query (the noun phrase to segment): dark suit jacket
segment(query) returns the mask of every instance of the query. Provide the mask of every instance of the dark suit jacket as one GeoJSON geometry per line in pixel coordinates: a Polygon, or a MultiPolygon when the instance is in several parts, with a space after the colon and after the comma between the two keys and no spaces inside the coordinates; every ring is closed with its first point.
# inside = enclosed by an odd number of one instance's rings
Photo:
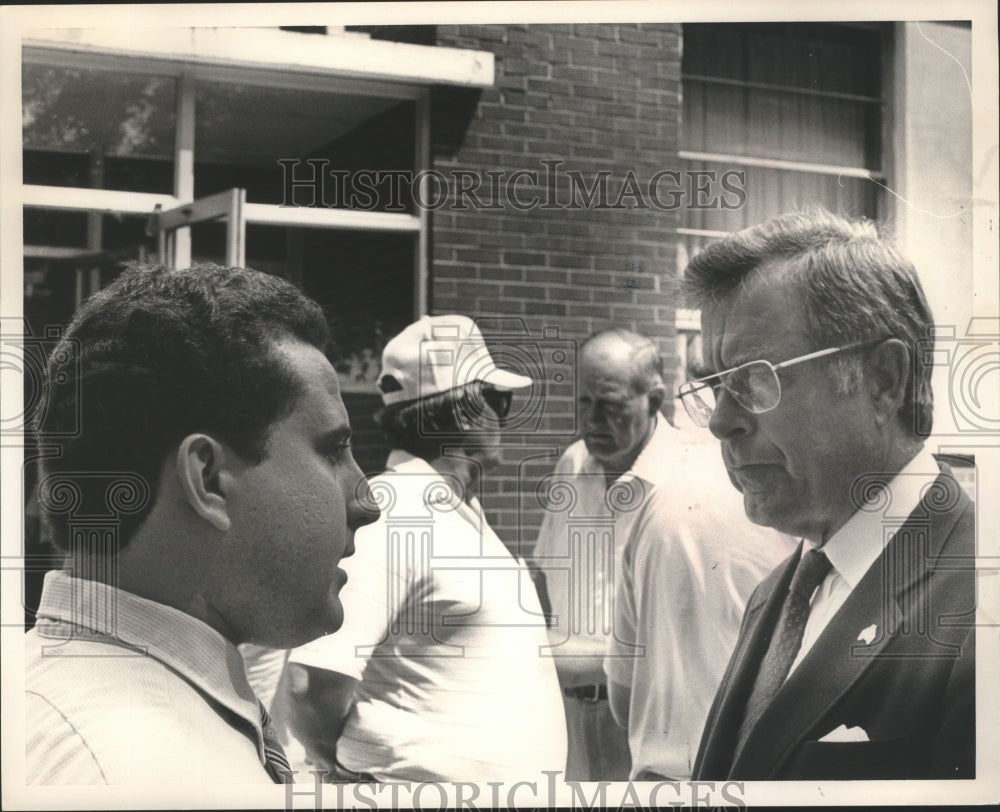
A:
{"type": "Polygon", "coordinates": [[[799,557],[798,551],[760,583],[748,602],[736,647],[707,719],[694,769],[694,778],[708,780],[757,780],[973,778],[975,773],[974,643],[975,577],[974,506],[945,467],[916,510],[906,520],[774,698],[751,733],[735,764],[732,758],[744,709],[799,557]],[[870,742],[819,742],[821,738],[841,725],[864,728],[870,742]],[[875,638],[868,644],[859,641],[859,632],[876,624],[875,638]]]}

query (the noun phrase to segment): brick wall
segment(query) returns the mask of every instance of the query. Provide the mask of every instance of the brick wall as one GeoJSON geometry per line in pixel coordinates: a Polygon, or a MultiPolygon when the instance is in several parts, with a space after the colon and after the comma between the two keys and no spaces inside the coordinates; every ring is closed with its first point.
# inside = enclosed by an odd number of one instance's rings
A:
{"type": "MultiPolygon", "coordinates": [[[[508,332],[521,321],[528,334],[523,340],[536,357],[565,339],[576,341],[605,326],[620,325],[656,339],[669,375],[675,366],[674,313],[677,302],[675,246],[678,211],[638,205],[635,197],[622,197],[623,208],[612,208],[630,171],[645,194],[648,182],[658,171],[679,169],[680,25],[574,25],[438,26],[436,45],[492,51],[496,59],[495,85],[482,91],[437,90],[432,98],[433,167],[450,179],[450,203],[432,212],[430,306],[433,313],[459,312],[486,319],[486,334],[508,332]],[[601,172],[609,173],[604,207],[578,199],[571,209],[569,174],[574,171],[589,189],[601,172]],[[539,173],[538,186],[523,177],[517,188],[522,203],[529,204],[537,193],[538,205],[521,205],[507,198],[505,183],[520,169],[539,173]],[[484,180],[476,193],[487,209],[475,206],[470,195],[461,195],[459,172],[484,180]],[[499,195],[495,195],[486,171],[500,173],[499,195]]],[[[530,549],[540,517],[533,495],[535,483],[573,438],[574,390],[571,380],[555,381],[552,368],[532,396],[544,401],[541,421],[507,437],[504,466],[491,477],[483,501],[492,524],[510,546],[530,549]]]]}

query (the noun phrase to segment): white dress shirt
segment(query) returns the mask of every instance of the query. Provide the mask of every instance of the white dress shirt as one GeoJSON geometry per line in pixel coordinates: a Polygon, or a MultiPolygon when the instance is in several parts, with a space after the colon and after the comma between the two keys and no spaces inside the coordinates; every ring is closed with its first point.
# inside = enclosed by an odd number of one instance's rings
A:
{"type": "Polygon", "coordinates": [[[633,780],[646,772],[679,780],[689,779],[708,712],[735,643],[746,600],[760,581],[795,549],[795,540],[768,528],[752,524],[746,517],[739,493],[729,485],[718,448],[693,441],[661,420],[664,429],[649,467],[655,466],[659,485],[653,487],[626,536],[617,583],[613,634],[609,636],[604,668],[610,680],[629,688],[628,726],[633,780]]]}
{"type": "MultiPolygon", "coordinates": [[[[357,701],[346,720],[337,748],[337,759],[348,769],[372,773],[379,781],[542,780],[541,770],[562,770],[566,760],[566,733],[558,681],[552,659],[541,654],[548,643],[544,618],[526,566],[513,557],[485,520],[478,499],[462,500],[453,482],[419,458],[394,449],[387,460],[390,471],[372,480],[371,489],[385,500],[380,519],[356,532],[356,553],[341,564],[350,577],[340,596],[346,610],[343,628],[292,651],[289,662],[335,671],[358,680],[357,701]]],[[[297,759],[298,745],[292,742],[289,755],[297,759]]]]}
{"type": "Polygon", "coordinates": [[[538,569],[544,573],[547,592],[554,616],[550,636],[558,666],[560,657],[571,658],[577,670],[587,663],[598,681],[602,676],[602,662],[612,633],[615,602],[616,574],[620,569],[622,552],[641,507],[657,487],[672,487],[678,473],[672,460],[675,429],[664,419],[657,419],[653,433],[629,470],[609,486],[603,465],[589,454],[582,439],[569,446],[543,484],[549,486],[549,497],[532,556],[538,569]]]}
{"type": "Polygon", "coordinates": [[[790,675],[806,655],[855,587],[879,557],[893,536],[897,524],[887,524],[887,516],[902,521],[918,506],[926,486],[940,474],[940,470],[932,454],[924,447],[887,485],[889,494],[874,495],[869,502],[871,509],[858,509],[838,531],[820,547],[807,541],[802,550],[803,554],[810,548],[817,548],[826,554],[832,566],[824,581],[817,587],[813,595],[800,649],[790,669],[790,675]]]}

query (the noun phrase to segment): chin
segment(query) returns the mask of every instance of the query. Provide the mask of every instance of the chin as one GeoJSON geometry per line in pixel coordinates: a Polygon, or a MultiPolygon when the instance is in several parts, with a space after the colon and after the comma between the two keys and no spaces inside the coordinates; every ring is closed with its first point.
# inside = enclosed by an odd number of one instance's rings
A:
{"type": "Polygon", "coordinates": [[[752,523],[762,526],[771,528],[779,532],[797,539],[803,538],[814,539],[812,524],[803,521],[801,515],[787,510],[768,509],[764,506],[757,505],[755,509],[745,500],[745,510],[747,517],[752,523]]]}
{"type": "Polygon", "coordinates": [[[788,517],[781,511],[764,501],[760,500],[756,493],[743,491],[744,499],[744,506],[747,517],[751,522],[762,526],[771,527],[782,532],[790,532],[783,529],[787,524],[788,517]]]}
{"type": "Polygon", "coordinates": [[[498,451],[487,451],[476,455],[475,459],[479,467],[481,472],[485,473],[495,470],[501,463],[501,459],[498,451]]]}
{"type": "Polygon", "coordinates": [[[616,449],[606,447],[602,444],[596,444],[585,440],[585,445],[589,454],[599,461],[607,460],[609,456],[615,456],[616,449]]]}
{"type": "Polygon", "coordinates": [[[343,606],[336,592],[330,592],[322,606],[322,614],[316,613],[303,621],[302,628],[310,630],[312,639],[338,631],[344,623],[345,615],[343,606]]]}

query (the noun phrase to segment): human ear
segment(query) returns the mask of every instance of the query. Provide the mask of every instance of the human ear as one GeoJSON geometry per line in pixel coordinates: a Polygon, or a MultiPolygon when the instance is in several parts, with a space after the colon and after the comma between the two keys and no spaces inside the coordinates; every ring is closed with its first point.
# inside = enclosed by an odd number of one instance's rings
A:
{"type": "Polygon", "coordinates": [[[647,394],[650,416],[657,414],[661,409],[665,396],[665,389],[662,384],[658,384],[651,389],[647,394]]]}
{"type": "Polygon", "coordinates": [[[881,422],[890,422],[895,420],[905,399],[911,373],[910,366],[910,355],[906,344],[898,339],[887,339],[869,351],[866,361],[866,387],[881,422]]]}
{"type": "Polygon", "coordinates": [[[177,473],[185,499],[194,512],[221,532],[227,532],[231,525],[227,501],[228,486],[230,479],[227,464],[232,453],[210,435],[200,434],[190,434],[182,440],[177,450],[177,473]]]}

